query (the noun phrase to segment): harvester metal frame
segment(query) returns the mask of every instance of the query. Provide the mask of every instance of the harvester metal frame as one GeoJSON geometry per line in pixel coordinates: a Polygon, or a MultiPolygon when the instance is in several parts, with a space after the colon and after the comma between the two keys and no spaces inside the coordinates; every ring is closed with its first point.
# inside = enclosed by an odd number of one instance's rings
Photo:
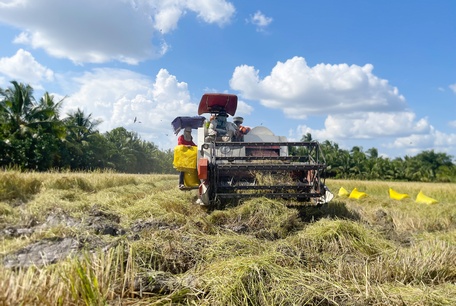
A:
{"type": "Polygon", "coordinates": [[[258,197],[293,199],[300,201],[309,201],[314,198],[316,204],[323,203],[326,192],[324,174],[326,167],[325,159],[321,151],[319,143],[315,141],[291,142],[227,142],[216,141],[204,143],[200,150],[207,149],[209,158],[208,166],[207,191],[203,201],[207,205],[219,206],[224,199],[236,199],[258,197]],[[270,156],[266,155],[260,156],[238,155],[226,155],[222,152],[235,148],[244,148],[258,148],[267,150],[271,148],[284,147],[303,147],[307,149],[307,154],[303,156],[292,155],[282,156],[270,156]],[[261,185],[255,178],[254,172],[262,174],[280,175],[287,174],[295,174],[295,181],[282,184],[261,185]],[[246,174],[250,177],[248,181],[243,180],[246,174]]]}

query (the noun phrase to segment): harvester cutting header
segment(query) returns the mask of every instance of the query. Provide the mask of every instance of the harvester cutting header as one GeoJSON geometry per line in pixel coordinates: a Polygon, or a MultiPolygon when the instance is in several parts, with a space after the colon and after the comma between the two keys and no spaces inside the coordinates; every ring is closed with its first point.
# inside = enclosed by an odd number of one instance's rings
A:
{"type": "Polygon", "coordinates": [[[172,123],[176,136],[182,129],[193,129],[197,131],[197,139],[196,146],[184,145],[179,145],[175,148],[174,167],[184,173],[184,189],[198,189],[200,200],[203,204],[219,208],[229,199],[260,197],[291,199],[312,204],[322,204],[330,201],[334,197],[324,183],[325,160],[317,141],[288,142],[285,136],[277,136],[264,126],[250,128],[241,126],[243,119],[235,116],[232,123],[227,120],[229,115],[234,116],[237,108],[238,97],[232,94],[208,93],[202,96],[198,109],[198,116],[190,117],[177,117],[172,123]],[[210,114],[210,120],[206,119],[202,114],[210,114]]]}

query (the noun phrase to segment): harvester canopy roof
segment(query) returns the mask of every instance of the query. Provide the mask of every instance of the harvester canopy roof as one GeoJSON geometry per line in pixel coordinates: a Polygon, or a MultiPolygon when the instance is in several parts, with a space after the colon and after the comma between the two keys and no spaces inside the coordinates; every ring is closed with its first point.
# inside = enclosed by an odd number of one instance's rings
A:
{"type": "Polygon", "coordinates": [[[236,111],[238,98],[235,94],[211,93],[207,93],[202,96],[199,106],[198,111],[199,116],[204,113],[215,113],[217,114],[221,112],[225,112],[233,117],[236,111]]]}
{"type": "Polygon", "coordinates": [[[176,135],[183,129],[188,128],[197,129],[202,126],[206,118],[202,116],[191,116],[193,117],[187,116],[179,116],[181,117],[177,117],[172,121],[171,125],[172,124],[174,130],[174,134],[176,135]]]}

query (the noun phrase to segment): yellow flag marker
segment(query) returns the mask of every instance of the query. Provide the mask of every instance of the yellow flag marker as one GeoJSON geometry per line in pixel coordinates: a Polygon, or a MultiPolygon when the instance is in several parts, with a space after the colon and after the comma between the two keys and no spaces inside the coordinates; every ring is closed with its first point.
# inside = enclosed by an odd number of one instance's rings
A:
{"type": "Polygon", "coordinates": [[[349,198],[356,199],[360,199],[367,196],[367,194],[363,192],[358,191],[357,188],[354,188],[351,193],[350,192],[349,198]]]}
{"type": "Polygon", "coordinates": [[[349,196],[349,192],[344,188],[342,187],[339,189],[338,196],[341,196],[345,197],[349,196]]]}
{"type": "Polygon", "coordinates": [[[429,197],[423,194],[421,190],[416,197],[416,202],[418,203],[422,203],[430,205],[433,204],[437,204],[438,202],[437,200],[429,197]]]}
{"type": "Polygon", "coordinates": [[[400,200],[404,199],[405,198],[410,198],[410,196],[408,194],[400,193],[397,192],[391,188],[389,188],[389,195],[391,199],[400,200]]]}

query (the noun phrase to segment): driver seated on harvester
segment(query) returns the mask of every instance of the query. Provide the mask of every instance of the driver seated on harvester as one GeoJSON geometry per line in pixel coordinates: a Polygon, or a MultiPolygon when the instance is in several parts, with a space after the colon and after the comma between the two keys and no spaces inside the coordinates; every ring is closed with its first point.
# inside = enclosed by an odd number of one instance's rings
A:
{"type": "Polygon", "coordinates": [[[234,117],[233,120],[235,127],[236,131],[233,141],[244,141],[244,135],[245,135],[250,132],[251,128],[247,126],[243,126],[243,117],[234,117]]]}
{"type": "Polygon", "coordinates": [[[237,129],[234,124],[227,121],[228,114],[224,111],[219,111],[211,121],[208,128],[208,135],[204,140],[208,142],[215,141],[220,141],[227,142],[231,141],[236,133],[237,129]]]}

